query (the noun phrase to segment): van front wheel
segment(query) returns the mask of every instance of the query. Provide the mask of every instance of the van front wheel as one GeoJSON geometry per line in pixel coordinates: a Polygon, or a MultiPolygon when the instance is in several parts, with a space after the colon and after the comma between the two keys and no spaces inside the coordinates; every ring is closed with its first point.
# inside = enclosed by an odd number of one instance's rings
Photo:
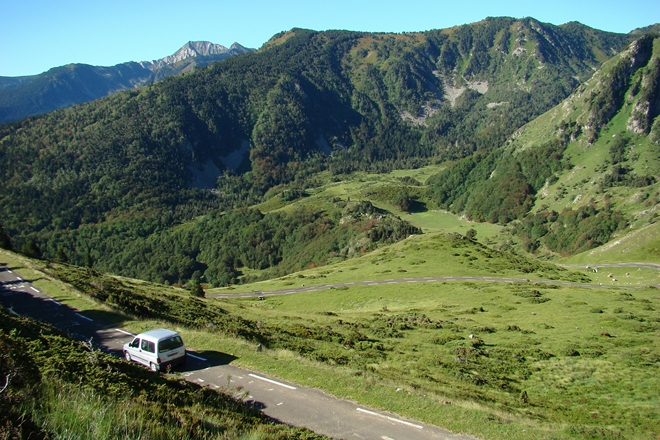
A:
{"type": "Polygon", "coordinates": [[[126,360],[126,361],[131,362],[132,360],[130,353],[127,350],[125,353],[124,351],[124,356],[126,360]]]}
{"type": "Polygon", "coordinates": [[[158,371],[158,367],[157,364],[153,363],[150,363],[150,367],[151,371],[156,372],[158,371]]]}

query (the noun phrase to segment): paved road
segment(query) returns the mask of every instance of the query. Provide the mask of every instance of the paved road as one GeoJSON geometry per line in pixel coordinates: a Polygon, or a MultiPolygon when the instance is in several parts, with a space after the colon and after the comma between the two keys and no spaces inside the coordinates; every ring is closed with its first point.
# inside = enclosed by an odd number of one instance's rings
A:
{"type": "MultiPolygon", "coordinates": [[[[325,290],[333,288],[349,287],[359,285],[376,285],[406,283],[433,282],[458,281],[506,282],[511,283],[539,283],[549,285],[554,285],[594,289],[622,288],[633,289],[641,289],[646,287],[626,286],[618,286],[598,285],[560,281],[549,280],[503,277],[454,276],[444,276],[442,277],[428,277],[393,279],[361,281],[341,283],[268,291],[255,291],[246,293],[224,294],[219,294],[207,293],[205,297],[212,298],[237,298],[262,297],[284,295],[306,292],[311,292],[325,290]]],[[[647,263],[617,263],[613,264],[602,264],[589,267],[644,267],[656,269],[660,269],[660,265],[647,263]]],[[[565,267],[588,267],[584,265],[561,265],[565,267]]],[[[660,288],[660,284],[655,287],[660,288]]]]}
{"type": "MultiPolygon", "coordinates": [[[[222,388],[230,390],[238,395],[245,391],[248,395],[243,397],[246,403],[259,409],[269,416],[284,423],[300,427],[306,427],[318,433],[337,439],[419,440],[426,439],[471,439],[472,437],[454,434],[431,425],[405,419],[394,414],[369,409],[328,395],[320,391],[281,381],[263,374],[235,367],[229,364],[235,358],[223,353],[189,353],[189,360],[185,366],[177,369],[189,381],[217,389],[222,388]]],[[[96,316],[90,317],[83,312],[57,302],[6,266],[0,263],[0,301],[5,308],[18,315],[24,315],[50,323],[80,340],[91,340],[105,350],[120,356],[123,344],[131,340],[132,335],[124,330],[116,328],[96,316]]]]}

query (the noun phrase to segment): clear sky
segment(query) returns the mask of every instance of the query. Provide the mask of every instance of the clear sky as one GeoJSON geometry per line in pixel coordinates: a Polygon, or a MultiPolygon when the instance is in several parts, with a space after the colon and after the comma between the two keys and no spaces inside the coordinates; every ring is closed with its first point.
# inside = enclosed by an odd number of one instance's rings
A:
{"type": "Polygon", "coordinates": [[[188,41],[209,41],[227,46],[237,42],[247,47],[258,48],[276,33],[296,27],[318,30],[337,29],[376,32],[424,31],[479,21],[489,16],[531,17],[556,25],[574,21],[605,31],[626,33],[636,28],[660,22],[660,0],[528,0],[524,1],[448,0],[232,0],[0,0],[0,76],[17,76],[38,74],[51,68],[71,63],[83,63],[101,66],[108,66],[128,61],[139,61],[157,59],[172,54],[188,41]]]}

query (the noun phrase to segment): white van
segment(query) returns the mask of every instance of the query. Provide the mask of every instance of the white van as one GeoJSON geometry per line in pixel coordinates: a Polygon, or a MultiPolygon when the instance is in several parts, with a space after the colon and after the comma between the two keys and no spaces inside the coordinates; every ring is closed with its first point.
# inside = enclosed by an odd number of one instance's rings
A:
{"type": "Polygon", "coordinates": [[[123,350],[126,361],[135,361],[149,367],[153,371],[159,371],[166,368],[185,363],[186,359],[186,351],[184,343],[180,335],[176,332],[165,329],[156,329],[139,334],[135,337],[132,342],[124,344],[123,350]]]}

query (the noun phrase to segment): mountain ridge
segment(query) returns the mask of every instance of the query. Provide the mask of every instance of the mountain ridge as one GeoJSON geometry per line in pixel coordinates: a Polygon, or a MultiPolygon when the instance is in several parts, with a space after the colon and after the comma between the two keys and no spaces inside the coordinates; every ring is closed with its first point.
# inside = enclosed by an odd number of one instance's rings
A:
{"type": "Polygon", "coordinates": [[[235,43],[228,49],[221,45],[208,42],[196,42],[190,41],[172,55],[157,60],[137,62],[130,61],[112,66],[96,66],[74,63],[52,68],[40,74],[20,77],[0,77],[0,124],[98,99],[116,92],[143,86],[151,82],[157,81],[240,54],[255,51],[235,43]]]}
{"type": "MultiPolygon", "coordinates": [[[[219,250],[197,248],[208,228],[215,234],[228,226],[217,227],[213,213],[223,212],[226,218],[241,218],[271,227],[270,219],[233,211],[253,206],[284,191],[286,200],[302,199],[318,179],[339,179],[357,171],[381,173],[395,169],[412,168],[498,150],[517,129],[561,102],[598,68],[612,48],[622,52],[634,37],[603,32],[576,24],[561,28],[531,19],[519,20],[504,17],[444,30],[405,34],[383,34],[336,31],[319,32],[297,29],[276,36],[261,50],[135,90],[126,91],[101,100],[0,127],[0,188],[2,224],[19,248],[31,239],[50,256],[64,248],[76,264],[83,264],[86,254],[101,269],[119,273],[143,267],[150,270],[131,275],[185,282],[195,272],[205,273],[221,285],[234,278],[239,266],[276,269],[290,248],[263,244],[266,259],[246,254],[235,244],[219,250]],[[168,248],[170,227],[209,215],[209,223],[185,228],[191,235],[183,256],[168,248]],[[451,103],[445,95],[449,84],[456,88],[470,85],[451,103]],[[405,111],[416,117],[423,108],[430,109],[420,124],[405,117],[405,111]],[[161,261],[144,255],[165,253],[176,257],[161,261]],[[135,253],[140,239],[149,241],[135,253]]],[[[332,255],[349,256],[372,245],[356,246],[333,219],[317,227],[320,234],[328,228],[337,236],[289,266],[323,262],[332,255]]],[[[369,240],[401,239],[409,226],[382,218],[370,225],[369,240]]],[[[529,178],[511,162],[507,163],[519,183],[529,178]]],[[[547,176],[534,177],[533,188],[538,192],[547,176]]],[[[373,206],[345,207],[365,211],[376,218],[373,206]]],[[[328,211],[307,214],[320,222],[328,211]]],[[[504,171],[494,181],[506,182],[504,171]]],[[[533,196],[525,186],[522,196],[533,196]]],[[[532,199],[521,205],[528,210],[532,199]]]]}

